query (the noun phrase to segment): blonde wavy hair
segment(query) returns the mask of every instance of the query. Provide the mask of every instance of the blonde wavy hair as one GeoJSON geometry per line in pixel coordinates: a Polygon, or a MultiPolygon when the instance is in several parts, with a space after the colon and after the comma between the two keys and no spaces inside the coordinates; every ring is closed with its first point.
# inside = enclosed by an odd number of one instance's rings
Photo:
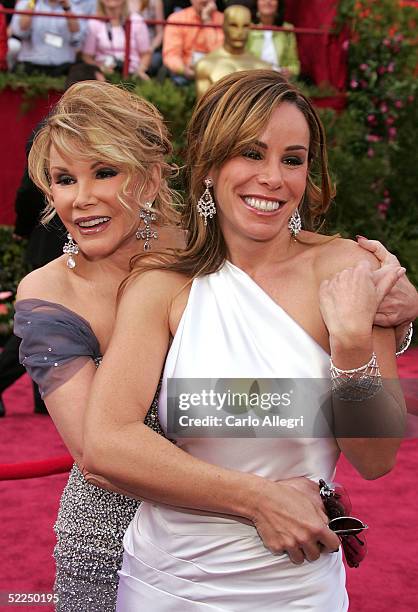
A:
{"type": "Polygon", "coordinates": [[[204,189],[204,181],[213,169],[218,169],[228,160],[241,154],[259,137],[276,108],[283,102],[294,104],[304,116],[308,124],[310,133],[310,144],[308,154],[308,175],[305,193],[299,208],[305,229],[313,230],[318,227],[323,216],[329,208],[334,191],[328,171],[325,133],[319,117],[311,102],[292,84],[272,70],[253,70],[234,73],[225,77],[213,85],[198,102],[190,121],[187,134],[186,155],[186,186],[187,198],[182,213],[182,227],[188,230],[188,238],[185,250],[176,252],[174,257],[158,261],[144,261],[141,256],[133,258],[134,267],[130,278],[147,269],[166,269],[183,273],[191,278],[217,271],[227,258],[226,244],[216,215],[205,224],[197,211],[196,204],[204,189]]]}
{"type": "Polygon", "coordinates": [[[154,204],[158,225],[175,224],[179,221],[172,201],[177,197],[168,186],[168,180],[173,173],[173,169],[166,160],[172,149],[167,130],[159,112],[152,104],[121,87],[100,81],[83,81],[70,87],[56,105],[35,137],[28,159],[29,175],[46,197],[46,206],[42,218],[42,223],[48,223],[55,214],[51,190],[50,168],[50,151],[52,144],[61,155],[73,159],[92,160],[111,164],[127,174],[118,197],[121,205],[132,214],[133,222],[138,219],[138,209],[143,202],[143,191],[157,169],[160,180],[160,187],[154,204]],[[138,206],[134,211],[132,201],[138,206]]]}

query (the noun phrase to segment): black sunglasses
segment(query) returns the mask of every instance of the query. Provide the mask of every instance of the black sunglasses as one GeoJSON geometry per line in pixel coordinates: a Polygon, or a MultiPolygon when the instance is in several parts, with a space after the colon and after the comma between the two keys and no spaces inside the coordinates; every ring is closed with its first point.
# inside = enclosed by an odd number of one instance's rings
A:
{"type": "Polygon", "coordinates": [[[334,518],[329,521],[328,526],[333,532],[340,536],[344,536],[357,535],[363,531],[368,529],[368,526],[359,519],[354,517],[348,516],[340,516],[334,518]]]}

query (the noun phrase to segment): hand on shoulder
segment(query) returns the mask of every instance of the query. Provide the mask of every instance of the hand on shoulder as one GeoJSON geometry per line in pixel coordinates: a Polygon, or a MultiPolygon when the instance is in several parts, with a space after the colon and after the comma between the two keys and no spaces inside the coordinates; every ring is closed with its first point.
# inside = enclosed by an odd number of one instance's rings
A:
{"type": "Polygon", "coordinates": [[[368,262],[372,271],[379,269],[379,261],[373,254],[363,249],[354,241],[337,237],[317,246],[316,250],[315,267],[318,277],[319,282],[331,278],[336,274],[346,269],[354,267],[362,262],[368,262]]]}

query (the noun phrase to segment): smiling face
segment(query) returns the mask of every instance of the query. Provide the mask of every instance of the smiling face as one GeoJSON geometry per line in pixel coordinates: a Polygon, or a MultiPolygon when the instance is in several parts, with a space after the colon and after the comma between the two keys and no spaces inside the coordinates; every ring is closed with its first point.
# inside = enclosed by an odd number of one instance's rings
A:
{"type": "Polygon", "coordinates": [[[134,235],[138,221],[138,206],[132,202],[132,210],[128,209],[122,205],[118,197],[121,192],[127,177],[126,173],[116,166],[108,163],[85,159],[73,160],[60,154],[52,144],[50,152],[50,161],[49,170],[53,203],[57,213],[87,259],[96,260],[112,254],[124,244],[136,240],[134,235]]]}
{"type": "Polygon", "coordinates": [[[243,150],[241,155],[228,160],[218,169],[214,169],[210,175],[214,182],[214,190],[220,227],[227,243],[238,236],[251,241],[270,241],[282,236],[289,238],[288,220],[301,201],[305,192],[308,169],[308,154],[310,139],[309,126],[302,112],[291,102],[283,102],[273,111],[269,121],[254,143],[243,150]]]}
{"type": "Polygon", "coordinates": [[[274,17],[277,13],[279,6],[278,0],[257,0],[257,10],[260,18],[265,17],[274,17]]]}

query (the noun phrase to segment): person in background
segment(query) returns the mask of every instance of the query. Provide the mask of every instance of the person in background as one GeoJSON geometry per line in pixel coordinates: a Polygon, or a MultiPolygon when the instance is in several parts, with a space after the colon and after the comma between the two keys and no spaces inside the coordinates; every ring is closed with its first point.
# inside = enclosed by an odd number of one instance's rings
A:
{"type": "Polygon", "coordinates": [[[163,0],[164,18],[166,19],[172,14],[186,8],[190,8],[191,4],[189,0],[163,0]]]}
{"type": "Polygon", "coordinates": [[[166,26],[164,30],[163,45],[163,63],[171,73],[174,82],[179,85],[184,85],[195,79],[194,66],[204,55],[220,47],[224,40],[222,28],[202,28],[201,24],[216,24],[222,27],[223,21],[223,14],[218,11],[213,0],[191,0],[191,7],[176,12],[168,17],[169,24],[188,23],[197,27],[166,26]]]}
{"type": "MultiPolygon", "coordinates": [[[[246,49],[259,58],[268,63],[286,77],[295,77],[299,75],[300,71],[300,65],[298,57],[296,37],[293,33],[286,33],[281,31],[261,30],[251,30],[249,36],[246,49]]],[[[256,13],[254,17],[254,23],[265,26],[283,26],[289,29],[293,27],[291,24],[283,21],[284,5],[283,0],[257,0],[257,4],[256,13]]]]}
{"type": "MultiPolygon", "coordinates": [[[[151,60],[148,70],[148,74],[151,76],[155,76],[162,65],[162,51],[163,29],[163,25],[159,24],[153,25],[147,24],[148,29],[150,36],[151,60]]],[[[144,20],[164,20],[164,9],[162,0],[130,0],[129,5],[131,13],[139,13],[144,20]]]]}
{"type": "Polygon", "coordinates": [[[20,0],[16,5],[16,10],[35,11],[43,13],[55,12],[68,14],[67,18],[24,15],[15,14],[11,21],[11,34],[21,40],[21,47],[18,51],[16,68],[29,74],[40,73],[55,77],[67,74],[71,65],[75,62],[77,49],[81,43],[84,29],[79,20],[71,16],[72,8],[70,0],[20,0]]]}
{"type": "MultiPolygon", "coordinates": [[[[122,72],[125,56],[125,31],[124,27],[125,21],[129,14],[128,0],[98,0],[98,14],[109,18],[110,22],[94,20],[89,20],[87,27],[87,32],[83,47],[83,60],[87,63],[98,65],[103,72],[110,73],[117,71],[122,72]]],[[[151,52],[149,35],[147,27],[139,14],[132,14],[131,19],[131,43],[129,63],[129,74],[135,75],[144,80],[150,79],[146,73],[150,64],[151,52]]]]}

